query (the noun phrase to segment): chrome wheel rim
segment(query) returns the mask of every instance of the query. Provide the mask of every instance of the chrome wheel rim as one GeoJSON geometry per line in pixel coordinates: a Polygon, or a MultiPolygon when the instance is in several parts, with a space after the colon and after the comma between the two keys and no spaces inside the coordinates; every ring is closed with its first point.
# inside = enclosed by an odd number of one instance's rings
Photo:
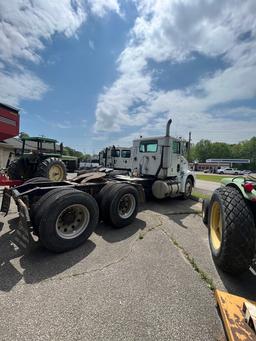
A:
{"type": "Polygon", "coordinates": [[[130,217],[134,212],[136,205],[136,201],[134,195],[133,195],[130,193],[123,195],[120,199],[118,205],[118,213],[121,218],[126,219],[130,217]]]}
{"type": "Polygon", "coordinates": [[[83,233],[87,227],[89,223],[90,219],[90,214],[88,208],[80,204],[74,204],[76,205],[71,205],[62,210],[62,211],[57,218],[56,223],[56,229],[57,235],[64,239],[72,239],[77,237],[83,233]]]}

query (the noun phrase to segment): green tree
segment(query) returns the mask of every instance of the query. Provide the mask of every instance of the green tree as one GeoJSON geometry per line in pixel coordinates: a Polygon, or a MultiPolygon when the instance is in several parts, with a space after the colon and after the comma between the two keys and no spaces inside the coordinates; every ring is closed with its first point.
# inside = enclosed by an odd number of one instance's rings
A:
{"type": "Polygon", "coordinates": [[[200,162],[206,162],[204,161],[208,158],[211,158],[212,152],[212,145],[210,141],[208,140],[201,140],[195,145],[195,149],[194,154],[195,158],[200,162]]]}
{"type": "Polygon", "coordinates": [[[25,132],[20,132],[19,136],[22,140],[22,138],[26,138],[29,137],[29,134],[25,132]]]}
{"type": "Polygon", "coordinates": [[[67,146],[66,145],[63,149],[63,153],[64,155],[73,156],[77,157],[81,159],[86,159],[91,156],[90,155],[85,153],[85,154],[81,152],[67,146]]]}
{"type": "Polygon", "coordinates": [[[211,144],[211,158],[231,158],[232,156],[231,146],[225,143],[220,142],[216,142],[211,144]]]}
{"type": "Polygon", "coordinates": [[[212,142],[208,140],[201,140],[195,145],[191,147],[190,156],[190,160],[197,160],[200,162],[204,162],[210,158],[228,158],[232,159],[233,158],[250,159],[251,163],[247,165],[242,164],[237,166],[239,168],[256,169],[256,137],[253,137],[249,140],[242,141],[236,144],[231,145],[226,143],[220,142],[212,142]]]}

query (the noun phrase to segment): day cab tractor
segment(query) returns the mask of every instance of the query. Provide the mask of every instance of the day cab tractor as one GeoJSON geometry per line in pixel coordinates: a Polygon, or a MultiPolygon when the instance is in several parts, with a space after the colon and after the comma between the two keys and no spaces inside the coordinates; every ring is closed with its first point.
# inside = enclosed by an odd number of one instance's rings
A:
{"type": "Polygon", "coordinates": [[[129,176],[116,175],[102,171],[81,174],[69,181],[53,181],[39,177],[29,180],[20,186],[4,190],[1,211],[7,214],[9,210],[11,197],[15,202],[18,209],[20,221],[17,227],[22,244],[29,245],[34,235],[38,237],[43,246],[54,252],[62,252],[76,247],[84,242],[92,233],[100,220],[117,228],[126,226],[133,222],[136,217],[139,203],[144,201],[146,194],[150,193],[158,199],[181,196],[185,199],[189,197],[195,181],[194,176],[188,169],[188,163],[184,156],[184,141],[171,137],[169,133],[171,120],[168,120],[165,136],[135,140],[134,143],[135,151],[133,155],[134,168],[132,170],[133,175],[129,176]]]}
{"type": "Polygon", "coordinates": [[[256,178],[249,175],[245,177],[239,176],[231,178],[223,178],[221,187],[215,190],[210,200],[203,200],[203,221],[208,227],[209,242],[213,260],[218,267],[225,272],[235,275],[247,271],[254,262],[256,253],[256,178]]]}
{"type": "Polygon", "coordinates": [[[132,167],[132,148],[126,147],[115,146],[105,147],[102,151],[99,152],[99,164],[104,167],[107,167],[112,168],[116,170],[125,170],[130,171],[132,167]]]}
{"type": "Polygon", "coordinates": [[[41,137],[23,137],[21,142],[23,142],[21,155],[15,160],[11,162],[8,168],[7,173],[10,179],[21,180],[25,180],[37,177],[43,177],[55,181],[63,181],[66,177],[67,170],[73,172],[78,166],[78,158],[70,156],[63,155],[63,145],[60,143],[60,150],[57,150],[57,141],[53,139],[41,137]],[[36,150],[33,149],[34,144],[36,144],[36,150]],[[32,149],[32,153],[27,151],[32,149]]]}

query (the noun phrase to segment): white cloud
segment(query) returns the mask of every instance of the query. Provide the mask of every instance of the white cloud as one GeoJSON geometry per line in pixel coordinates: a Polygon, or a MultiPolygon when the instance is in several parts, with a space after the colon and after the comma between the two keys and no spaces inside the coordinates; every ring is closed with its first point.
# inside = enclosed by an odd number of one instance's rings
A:
{"type": "Polygon", "coordinates": [[[54,126],[56,125],[57,128],[64,129],[68,129],[72,128],[71,122],[67,121],[65,121],[61,123],[56,123],[54,126]]]}
{"type": "Polygon", "coordinates": [[[18,72],[8,73],[0,70],[0,101],[12,105],[18,105],[21,99],[30,99],[37,100],[41,98],[42,96],[49,88],[46,84],[37,77],[28,71],[24,72],[18,72]]]}
{"type": "Polygon", "coordinates": [[[249,127],[242,121],[231,122],[229,117],[224,115],[221,119],[214,119],[212,108],[220,104],[227,104],[231,101],[255,98],[256,90],[256,23],[254,14],[256,10],[256,4],[254,0],[241,1],[235,0],[231,2],[227,0],[220,2],[209,0],[168,0],[148,1],[136,0],[139,16],[136,20],[126,47],[117,60],[119,75],[115,82],[100,95],[96,110],[96,120],[95,127],[96,131],[118,131],[124,127],[133,125],[144,128],[148,125],[151,132],[158,131],[156,121],[158,117],[163,128],[167,113],[171,111],[175,118],[175,124],[179,130],[181,126],[194,129],[211,127],[227,134],[227,128],[231,127],[237,132],[236,139],[245,132],[256,130],[256,118],[249,127]],[[225,60],[228,64],[225,70],[220,70],[201,79],[187,89],[167,90],[155,89],[152,72],[148,67],[148,62],[151,58],[156,62],[169,61],[173,63],[184,63],[193,57],[194,51],[212,58],[216,56],[225,60]],[[242,39],[244,34],[250,36],[249,40],[242,39]]]}
{"type": "Polygon", "coordinates": [[[86,19],[86,14],[81,0],[37,0],[36,2],[27,0],[10,0],[0,2],[0,71],[0,100],[8,103],[17,105],[23,99],[41,99],[43,95],[49,88],[46,84],[30,71],[23,67],[23,61],[28,60],[36,63],[40,62],[40,51],[45,47],[44,42],[51,39],[56,34],[62,34],[68,37],[74,36],[81,25],[86,19]]]}
{"type": "Polygon", "coordinates": [[[120,8],[118,0],[88,0],[88,2],[91,8],[92,13],[97,16],[102,17],[108,12],[111,11],[115,12],[120,15],[121,15],[120,10],[120,8]]]}
{"type": "Polygon", "coordinates": [[[87,17],[80,0],[38,0],[34,3],[28,0],[10,0],[0,2],[0,58],[6,61],[14,60],[12,58],[22,58],[37,62],[40,58],[37,52],[44,48],[43,39],[50,39],[56,33],[61,33],[68,37],[73,36],[87,17]]]}

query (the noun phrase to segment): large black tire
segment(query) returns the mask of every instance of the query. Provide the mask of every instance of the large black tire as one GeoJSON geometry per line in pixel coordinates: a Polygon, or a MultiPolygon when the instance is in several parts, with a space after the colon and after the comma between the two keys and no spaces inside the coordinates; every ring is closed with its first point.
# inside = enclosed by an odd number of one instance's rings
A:
{"type": "Polygon", "coordinates": [[[106,184],[105,184],[103,188],[101,189],[99,193],[96,194],[95,198],[100,208],[101,204],[101,203],[107,192],[108,193],[109,191],[115,183],[111,182],[110,182],[106,184]]]}
{"type": "Polygon", "coordinates": [[[109,218],[107,206],[105,203],[103,208],[102,201],[103,199],[114,185],[116,184],[112,182],[108,182],[110,183],[105,184],[103,188],[101,189],[99,193],[96,194],[95,198],[97,202],[100,209],[99,212],[99,221],[109,222],[108,216],[109,218]]]}
{"type": "Polygon", "coordinates": [[[202,219],[204,224],[207,225],[208,225],[208,221],[209,211],[210,200],[208,199],[204,199],[202,203],[202,219]]]}
{"type": "Polygon", "coordinates": [[[77,247],[86,241],[93,232],[98,223],[99,211],[96,200],[89,194],[74,189],[67,191],[60,191],[51,196],[48,200],[50,203],[45,207],[39,228],[39,239],[44,247],[54,252],[63,252],[77,247]],[[78,226],[82,220],[82,226],[78,227],[78,230],[72,230],[78,222],[78,226]]]}
{"type": "Polygon", "coordinates": [[[31,221],[33,226],[36,230],[37,231],[39,227],[44,211],[48,210],[48,206],[51,205],[51,201],[49,199],[54,195],[61,192],[63,193],[67,191],[70,193],[71,192],[75,190],[71,188],[56,188],[51,190],[42,196],[41,196],[39,200],[33,204],[32,205],[30,211],[30,215],[31,221]]]}
{"type": "Polygon", "coordinates": [[[66,167],[62,160],[61,160],[57,158],[48,158],[44,160],[38,165],[37,170],[35,176],[38,177],[44,177],[57,182],[65,180],[67,174],[66,167]],[[53,172],[54,168],[57,171],[53,172]]]}
{"type": "Polygon", "coordinates": [[[127,184],[123,184],[117,183],[119,184],[113,184],[104,194],[100,204],[101,215],[104,222],[109,223],[116,228],[121,228],[126,226],[132,223],[136,217],[138,210],[138,193],[137,189],[133,186],[127,184]],[[126,205],[125,200],[127,201],[127,209],[129,213],[126,215],[121,213],[121,205],[126,205]],[[129,204],[131,208],[129,212],[129,204]]]}
{"type": "Polygon", "coordinates": [[[22,180],[24,175],[24,171],[22,161],[19,159],[12,161],[9,165],[8,169],[7,170],[7,174],[11,180],[22,180]]]}
{"type": "Polygon", "coordinates": [[[237,189],[228,186],[217,189],[213,194],[210,202],[208,223],[209,229],[209,240],[212,256],[217,266],[225,272],[232,274],[239,274],[248,270],[252,263],[255,252],[255,247],[256,233],[254,219],[251,210],[242,195],[237,189]],[[216,230],[215,226],[220,226],[220,228],[216,230]],[[218,218],[218,212],[220,212],[220,218],[218,218]],[[216,239],[216,235],[220,237],[216,239]]]}

